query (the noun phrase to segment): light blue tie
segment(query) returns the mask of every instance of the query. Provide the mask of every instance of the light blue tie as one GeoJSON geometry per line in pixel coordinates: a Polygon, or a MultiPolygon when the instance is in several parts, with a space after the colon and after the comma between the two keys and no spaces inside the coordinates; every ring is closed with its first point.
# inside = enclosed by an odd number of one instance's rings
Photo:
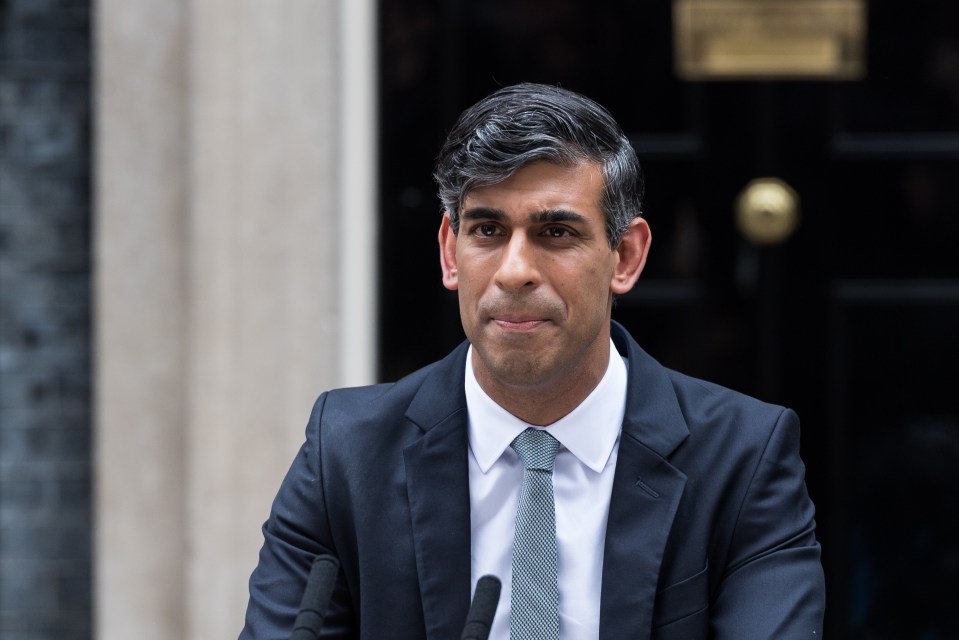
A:
{"type": "Polygon", "coordinates": [[[510,638],[514,640],[558,640],[559,630],[556,528],[552,478],[553,464],[559,448],[559,442],[545,431],[528,428],[514,439],[511,445],[525,466],[524,478],[517,507],[512,562],[510,638]]]}

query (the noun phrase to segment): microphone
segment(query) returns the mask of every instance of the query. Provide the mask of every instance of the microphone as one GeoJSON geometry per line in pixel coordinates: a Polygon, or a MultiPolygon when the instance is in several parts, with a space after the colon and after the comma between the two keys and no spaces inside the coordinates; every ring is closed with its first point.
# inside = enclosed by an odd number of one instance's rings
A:
{"type": "Polygon", "coordinates": [[[472,603],[469,610],[463,632],[460,640],[487,640],[489,636],[501,591],[501,581],[493,575],[485,575],[478,579],[472,603]]]}
{"type": "Polygon", "coordinates": [[[299,612],[295,620],[291,640],[317,640],[323,625],[325,615],[331,599],[336,582],[339,568],[339,561],[331,555],[319,555],[313,562],[301,602],[299,612]]]}

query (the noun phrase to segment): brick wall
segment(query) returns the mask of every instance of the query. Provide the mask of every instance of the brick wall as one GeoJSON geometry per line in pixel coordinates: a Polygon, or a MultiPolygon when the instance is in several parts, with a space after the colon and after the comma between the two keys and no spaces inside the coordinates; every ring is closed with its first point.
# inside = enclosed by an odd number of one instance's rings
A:
{"type": "Polygon", "coordinates": [[[91,636],[91,496],[90,193],[90,0],[0,0],[0,635],[4,640],[79,639],[91,636]]]}

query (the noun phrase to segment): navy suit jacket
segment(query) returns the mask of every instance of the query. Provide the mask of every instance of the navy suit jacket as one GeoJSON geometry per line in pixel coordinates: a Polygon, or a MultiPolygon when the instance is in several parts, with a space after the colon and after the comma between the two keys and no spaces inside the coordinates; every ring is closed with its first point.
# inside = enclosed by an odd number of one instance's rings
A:
{"type": "MultiPolygon", "coordinates": [[[[793,412],[666,369],[645,353],[617,323],[612,324],[613,343],[628,365],[628,395],[610,504],[602,579],[600,637],[604,640],[647,639],[821,639],[825,588],[812,506],[804,482],[804,468],[799,456],[799,424],[793,412]]],[[[467,418],[464,376],[466,343],[447,357],[395,383],[332,391],[318,398],[307,427],[306,440],[281,486],[263,531],[265,539],[250,585],[250,600],[241,639],[288,639],[311,564],[317,553],[333,553],[342,566],[323,634],[335,638],[452,640],[460,636],[470,601],[470,532],[467,418]]]]}

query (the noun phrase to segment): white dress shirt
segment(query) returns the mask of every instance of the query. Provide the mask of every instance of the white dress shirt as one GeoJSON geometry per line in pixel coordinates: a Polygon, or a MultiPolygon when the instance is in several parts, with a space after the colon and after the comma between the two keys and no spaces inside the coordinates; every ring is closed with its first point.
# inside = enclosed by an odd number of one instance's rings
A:
{"type": "MultiPolygon", "coordinates": [[[[610,341],[610,360],[605,374],[597,386],[581,404],[563,418],[544,428],[562,444],[555,461],[553,478],[558,548],[560,640],[594,640],[598,639],[602,569],[605,535],[619,440],[626,402],[627,370],[624,362],[610,341]]],[[[516,507],[525,469],[510,444],[519,433],[530,426],[497,405],[482,389],[473,375],[471,347],[466,362],[465,389],[469,419],[469,473],[471,532],[471,594],[480,576],[491,574],[500,577],[503,586],[490,637],[494,640],[508,639],[511,589],[511,565],[516,507]]]]}

